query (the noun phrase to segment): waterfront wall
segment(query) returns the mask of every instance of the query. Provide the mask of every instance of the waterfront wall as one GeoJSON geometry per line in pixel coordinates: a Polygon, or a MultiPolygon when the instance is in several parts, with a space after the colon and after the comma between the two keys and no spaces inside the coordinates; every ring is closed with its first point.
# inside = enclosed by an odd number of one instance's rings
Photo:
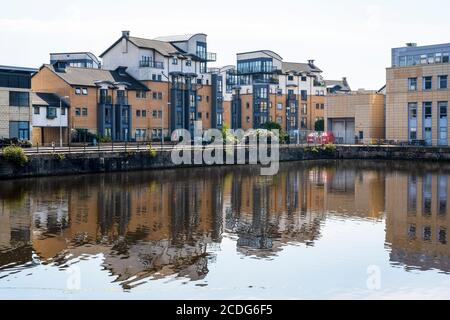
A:
{"type": "MultiPolygon", "coordinates": [[[[206,164],[198,165],[174,165],[171,160],[171,151],[165,150],[152,155],[149,151],[135,152],[103,152],[91,153],[39,155],[28,155],[29,162],[22,167],[0,158],[0,179],[12,179],[43,176],[72,175],[81,174],[126,171],[153,170],[196,167],[206,166],[206,164]]],[[[295,161],[324,160],[355,159],[378,160],[412,160],[442,162],[450,162],[450,148],[444,148],[432,147],[428,148],[420,147],[365,146],[337,146],[336,149],[317,147],[286,146],[280,148],[280,162],[295,161]]]]}

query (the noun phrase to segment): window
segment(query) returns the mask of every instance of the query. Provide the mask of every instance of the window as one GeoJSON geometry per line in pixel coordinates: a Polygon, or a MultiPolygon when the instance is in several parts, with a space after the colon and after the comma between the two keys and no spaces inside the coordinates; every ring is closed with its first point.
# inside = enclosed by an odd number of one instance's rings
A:
{"type": "Polygon", "coordinates": [[[191,60],[187,60],[186,62],[186,66],[190,66],[189,67],[192,65],[192,61],[191,60]]]}
{"type": "Polygon", "coordinates": [[[302,82],[306,82],[307,81],[307,77],[306,76],[302,76],[301,79],[302,82]]]}
{"type": "Polygon", "coordinates": [[[301,127],[302,129],[306,129],[307,127],[307,119],[306,117],[302,117],[301,120],[301,127]]]}
{"type": "Polygon", "coordinates": [[[47,107],[47,118],[49,119],[53,119],[57,118],[57,109],[54,107],[47,107]]]}
{"type": "Polygon", "coordinates": [[[61,116],[65,116],[66,114],[66,109],[67,108],[63,107],[61,109],[61,116]]]}
{"type": "Polygon", "coordinates": [[[426,76],[428,77],[423,77],[423,90],[432,90],[432,77],[430,76],[426,76]]]}
{"type": "Polygon", "coordinates": [[[158,111],[158,118],[161,119],[162,119],[162,114],[163,116],[162,111],[158,111]]]}
{"type": "Polygon", "coordinates": [[[82,95],[88,95],[88,89],[86,88],[82,88],[82,95]]]}
{"type": "Polygon", "coordinates": [[[444,76],[439,76],[439,89],[448,89],[448,76],[446,75],[444,76]]]}
{"type": "Polygon", "coordinates": [[[209,102],[209,96],[206,96],[206,102],[209,102]]]}
{"type": "Polygon", "coordinates": [[[430,102],[424,102],[424,118],[425,120],[430,119],[432,119],[432,103],[430,102]]]}
{"type": "Polygon", "coordinates": [[[163,96],[162,92],[158,92],[158,99],[161,100],[162,100],[163,96]]]}
{"type": "Polygon", "coordinates": [[[443,120],[447,119],[448,115],[448,103],[446,102],[440,102],[438,103],[439,107],[439,116],[441,120],[443,120]]]}
{"type": "Polygon", "coordinates": [[[152,74],[152,81],[156,81],[157,79],[156,74],[152,74]]]}
{"type": "Polygon", "coordinates": [[[302,104],[302,106],[301,111],[302,115],[306,115],[307,113],[307,104],[302,104]]]}
{"type": "Polygon", "coordinates": [[[247,116],[246,119],[246,123],[250,123],[250,117],[247,116]]]}
{"type": "Polygon", "coordinates": [[[301,99],[302,101],[306,101],[307,99],[307,97],[308,95],[306,90],[301,90],[301,99]]]}
{"type": "Polygon", "coordinates": [[[197,79],[197,84],[201,85],[202,83],[202,79],[197,79]]]}
{"type": "Polygon", "coordinates": [[[141,110],[136,110],[136,117],[140,117],[141,115],[141,110]]]}
{"type": "Polygon", "coordinates": [[[86,108],[82,108],[82,115],[83,117],[87,117],[88,115],[88,109],[86,108]]]}
{"type": "Polygon", "coordinates": [[[147,117],[147,111],[146,110],[142,110],[142,111],[141,115],[142,113],[142,117],[147,117]]]}
{"type": "Polygon", "coordinates": [[[29,122],[23,121],[10,121],[9,124],[9,132],[10,138],[16,138],[20,140],[29,140],[30,138],[29,122]]]}
{"type": "Polygon", "coordinates": [[[10,106],[21,107],[30,107],[29,94],[29,92],[18,92],[12,91],[10,92],[9,93],[9,104],[10,106]]]}
{"type": "Polygon", "coordinates": [[[364,132],[363,131],[359,131],[359,140],[363,140],[364,138],[364,132]]]}
{"type": "Polygon", "coordinates": [[[324,104],[321,104],[320,109],[323,110],[324,110],[325,106],[324,104]]]}
{"type": "Polygon", "coordinates": [[[320,104],[317,103],[316,105],[316,109],[319,110],[320,108],[320,104]]]}
{"type": "Polygon", "coordinates": [[[246,109],[250,109],[250,104],[248,101],[246,104],[246,109]]]}
{"type": "Polygon", "coordinates": [[[197,98],[197,99],[200,103],[203,99],[203,96],[202,95],[198,95],[197,98]]]}
{"type": "Polygon", "coordinates": [[[177,58],[173,58],[172,60],[172,64],[174,65],[178,65],[178,59],[177,58]]]}
{"type": "Polygon", "coordinates": [[[277,108],[278,110],[282,110],[283,108],[283,104],[281,103],[277,103],[277,108]]]}
{"type": "Polygon", "coordinates": [[[136,98],[141,99],[145,99],[146,97],[146,92],[141,90],[137,90],[139,91],[136,91],[136,98]]]}
{"type": "Polygon", "coordinates": [[[155,101],[158,97],[158,96],[157,92],[153,92],[152,95],[152,97],[155,101]]]}
{"type": "Polygon", "coordinates": [[[276,119],[276,122],[281,125],[283,121],[283,118],[280,116],[279,115],[276,119]]]}
{"type": "Polygon", "coordinates": [[[202,119],[202,112],[198,112],[198,119],[202,119]]]}
{"type": "Polygon", "coordinates": [[[417,78],[409,78],[408,81],[408,90],[411,91],[417,91],[418,88],[417,83],[417,78]]]}
{"type": "Polygon", "coordinates": [[[288,81],[293,81],[294,80],[294,76],[290,75],[288,77],[288,81]]]}
{"type": "Polygon", "coordinates": [[[75,94],[77,95],[81,95],[82,93],[82,92],[81,88],[75,88],[75,94]]]}
{"type": "Polygon", "coordinates": [[[35,115],[39,115],[40,113],[40,107],[39,106],[32,108],[34,109],[34,113],[35,115]]]}
{"type": "Polygon", "coordinates": [[[75,108],[75,116],[79,117],[80,115],[81,117],[81,108],[75,108]]]}
{"type": "Polygon", "coordinates": [[[158,116],[157,111],[153,111],[152,113],[152,117],[155,118],[157,118],[157,114],[158,116]]]}
{"type": "Polygon", "coordinates": [[[157,79],[160,83],[162,80],[162,75],[158,75],[157,78],[157,79]]]}
{"type": "Polygon", "coordinates": [[[209,113],[206,113],[206,119],[209,119],[210,115],[209,113]]]}

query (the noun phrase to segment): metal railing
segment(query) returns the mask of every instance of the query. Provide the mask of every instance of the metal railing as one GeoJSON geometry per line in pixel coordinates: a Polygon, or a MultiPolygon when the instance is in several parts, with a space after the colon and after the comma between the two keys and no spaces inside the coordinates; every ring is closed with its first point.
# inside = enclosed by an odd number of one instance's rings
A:
{"type": "Polygon", "coordinates": [[[144,60],[143,62],[142,59],[139,63],[139,67],[142,68],[151,68],[160,69],[164,69],[164,63],[162,62],[155,61],[151,60],[149,61],[144,60]]]}

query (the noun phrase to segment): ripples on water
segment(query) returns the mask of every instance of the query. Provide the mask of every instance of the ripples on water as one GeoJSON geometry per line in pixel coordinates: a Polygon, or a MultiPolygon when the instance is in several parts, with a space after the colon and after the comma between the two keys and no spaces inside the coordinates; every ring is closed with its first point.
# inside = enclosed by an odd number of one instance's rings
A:
{"type": "Polygon", "coordinates": [[[450,170],[448,166],[433,164],[370,162],[285,163],[276,177],[260,177],[258,168],[221,168],[47,178],[0,182],[0,293],[3,297],[62,298],[77,296],[83,298],[309,298],[450,297],[450,252],[448,243],[449,211],[448,203],[450,170]],[[379,271],[380,286],[374,289],[368,284],[374,266],[379,271]]]}

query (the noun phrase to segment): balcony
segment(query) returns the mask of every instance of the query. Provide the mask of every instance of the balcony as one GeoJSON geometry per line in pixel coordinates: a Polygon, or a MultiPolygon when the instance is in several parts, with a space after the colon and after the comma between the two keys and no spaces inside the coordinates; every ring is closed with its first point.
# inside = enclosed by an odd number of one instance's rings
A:
{"type": "Polygon", "coordinates": [[[116,100],[116,105],[128,105],[128,99],[129,98],[125,97],[118,96],[116,100]]]}
{"type": "Polygon", "coordinates": [[[143,62],[142,59],[139,63],[139,67],[142,68],[149,68],[160,69],[164,69],[164,64],[163,62],[153,61],[152,60],[148,61],[144,60],[143,62]]]}
{"type": "Polygon", "coordinates": [[[100,96],[99,103],[100,104],[112,104],[112,96],[100,96]]]}
{"type": "Polygon", "coordinates": [[[323,81],[314,80],[313,85],[316,87],[325,87],[325,82],[323,81]]]}

